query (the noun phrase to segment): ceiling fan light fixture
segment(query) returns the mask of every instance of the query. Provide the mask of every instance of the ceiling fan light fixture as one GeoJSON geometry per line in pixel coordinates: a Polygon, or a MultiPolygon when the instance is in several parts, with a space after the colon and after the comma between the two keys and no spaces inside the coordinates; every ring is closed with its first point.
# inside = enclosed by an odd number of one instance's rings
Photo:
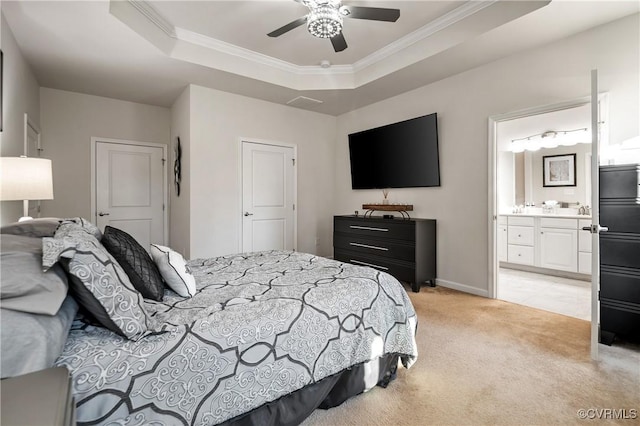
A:
{"type": "Polygon", "coordinates": [[[307,17],[307,27],[309,32],[314,36],[320,38],[331,38],[342,32],[343,17],[337,8],[329,5],[321,5],[311,10],[307,17]]]}

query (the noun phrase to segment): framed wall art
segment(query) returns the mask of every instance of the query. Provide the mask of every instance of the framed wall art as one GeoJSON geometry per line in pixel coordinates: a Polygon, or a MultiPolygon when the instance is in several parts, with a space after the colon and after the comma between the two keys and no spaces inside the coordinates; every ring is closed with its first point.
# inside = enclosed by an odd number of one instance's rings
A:
{"type": "Polygon", "coordinates": [[[543,187],[557,187],[576,186],[576,153],[568,154],[548,156],[543,156],[543,187]]]}

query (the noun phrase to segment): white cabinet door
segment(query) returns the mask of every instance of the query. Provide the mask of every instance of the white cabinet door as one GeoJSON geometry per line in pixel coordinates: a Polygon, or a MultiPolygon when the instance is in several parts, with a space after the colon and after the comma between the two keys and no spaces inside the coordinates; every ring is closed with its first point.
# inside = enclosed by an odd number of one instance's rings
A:
{"type": "Polygon", "coordinates": [[[578,271],[579,273],[591,275],[592,273],[592,254],[589,252],[579,252],[578,255],[579,256],[578,261],[578,271]]]}
{"type": "Polygon", "coordinates": [[[507,225],[498,225],[498,255],[499,261],[503,262],[507,262],[508,256],[508,246],[507,229],[508,229],[507,225]]]}
{"type": "Polygon", "coordinates": [[[573,272],[577,272],[578,255],[577,246],[577,229],[571,229],[545,228],[540,228],[540,245],[539,249],[540,259],[540,266],[546,268],[568,271],[573,272]]]}

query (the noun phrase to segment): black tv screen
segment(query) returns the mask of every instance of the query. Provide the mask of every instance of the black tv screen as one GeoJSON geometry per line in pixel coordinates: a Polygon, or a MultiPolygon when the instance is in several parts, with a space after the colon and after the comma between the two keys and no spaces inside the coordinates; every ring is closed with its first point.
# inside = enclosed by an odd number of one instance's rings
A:
{"type": "Polygon", "coordinates": [[[428,115],[356,133],[349,134],[349,145],[352,185],[352,189],[373,189],[440,186],[437,121],[437,113],[428,115]]]}

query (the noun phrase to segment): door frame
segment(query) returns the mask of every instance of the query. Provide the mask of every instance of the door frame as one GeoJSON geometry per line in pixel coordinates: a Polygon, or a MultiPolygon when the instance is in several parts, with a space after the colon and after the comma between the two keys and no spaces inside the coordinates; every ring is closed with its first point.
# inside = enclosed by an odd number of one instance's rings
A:
{"type": "Polygon", "coordinates": [[[293,171],[293,203],[294,207],[293,214],[293,251],[297,251],[297,241],[298,235],[297,228],[298,218],[297,173],[298,167],[297,145],[283,142],[253,138],[237,137],[238,157],[238,204],[237,217],[240,217],[238,228],[238,252],[242,252],[243,242],[243,222],[242,218],[243,212],[243,143],[249,143],[267,145],[293,149],[294,168],[293,171]]]}
{"type": "MultiPolygon", "coordinates": [[[[489,188],[488,195],[489,208],[488,227],[488,267],[489,298],[497,299],[498,268],[497,237],[498,228],[497,223],[498,214],[497,171],[497,127],[500,122],[579,107],[591,103],[591,95],[573,100],[554,104],[522,109],[517,111],[490,116],[488,120],[488,184],[489,188]]],[[[592,284],[591,289],[592,294],[591,339],[591,355],[593,360],[597,359],[597,340],[593,343],[597,336],[597,332],[593,332],[599,328],[599,315],[594,315],[593,307],[597,307],[598,288],[592,284]]],[[[598,103],[600,107],[601,121],[608,122],[608,92],[598,94],[598,103]]],[[[608,140],[608,136],[603,133],[600,142],[608,140]]],[[[597,137],[597,130],[592,130],[592,140],[597,137]]],[[[592,164],[598,164],[599,158],[592,158],[592,164]]],[[[597,173],[598,167],[592,167],[591,173],[597,173]]],[[[591,271],[597,275],[600,271],[591,271]]]]}
{"type": "Polygon", "coordinates": [[[168,193],[168,183],[167,179],[168,175],[167,169],[168,165],[167,155],[168,149],[166,144],[118,139],[97,137],[91,137],[91,163],[90,167],[91,171],[90,181],[91,189],[91,204],[90,208],[91,222],[97,223],[97,196],[96,183],[97,149],[97,143],[102,142],[113,144],[118,144],[132,146],[145,146],[155,148],[162,148],[163,164],[162,168],[163,172],[163,203],[165,207],[163,211],[163,245],[167,244],[169,232],[168,225],[168,214],[170,207],[168,193]]]}

